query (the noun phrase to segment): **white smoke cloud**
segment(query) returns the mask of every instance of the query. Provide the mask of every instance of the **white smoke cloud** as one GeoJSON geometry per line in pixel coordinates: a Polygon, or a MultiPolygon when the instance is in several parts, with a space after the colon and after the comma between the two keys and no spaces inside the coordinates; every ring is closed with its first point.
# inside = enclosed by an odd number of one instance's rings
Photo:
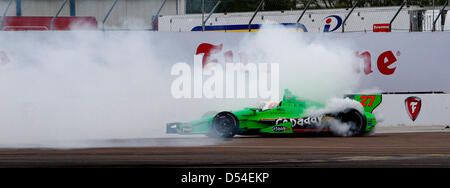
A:
{"type": "MultiPolygon", "coordinates": [[[[198,119],[206,111],[238,110],[256,104],[257,99],[174,99],[170,94],[170,83],[173,79],[169,73],[170,65],[175,64],[167,54],[158,54],[156,48],[163,46],[168,47],[175,47],[173,43],[161,44],[153,44],[154,36],[146,32],[111,32],[105,33],[93,31],[77,31],[75,32],[22,32],[19,37],[14,33],[1,33],[0,38],[0,50],[5,51],[9,59],[7,64],[0,65],[0,130],[0,146],[14,147],[18,144],[27,144],[56,143],[61,147],[74,145],[64,141],[76,140],[130,138],[148,138],[165,137],[165,123],[177,121],[186,121],[198,119]]],[[[354,60],[353,51],[338,41],[313,38],[301,33],[287,31],[282,28],[273,30],[267,29],[243,39],[239,47],[249,53],[249,62],[260,62],[280,63],[280,89],[288,88],[299,96],[324,102],[330,98],[339,96],[353,89],[358,83],[358,78],[352,70],[354,60]]],[[[176,56],[184,52],[179,48],[171,55],[176,56]]]]}
{"type": "MultiPolygon", "coordinates": [[[[308,109],[306,114],[310,116],[317,116],[329,113],[334,113],[341,112],[352,107],[363,114],[363,107],[359,102],[343,97],[345,94],[356,93],[361,76],[355,70],[358,66],[359,60],[355,55],[350,43],[331,39],[323,34],[320,38],[304,33],[295,32],[275,23],[267,22],[261,31],[243,41],[240,47],[246,51],[249,55],[250,62],[267,62],[280,64],[280,90],[288,89],[302,98],[313,100],[323,103],[325,107],[321,109],[308,109]]],[[[343,136],[351,136],[351,129],[354,125],[350,123],[343,123],[337,120],[330,121],[330,128],[336,135],[343,136]]]]}
{"type": "Polygon", "coordinates": [[[12,61],[0,68],[0,128],[0,145],[19,143],[38,143],[50,140],[67,140],[88,139],[154,137],[163,134],[164,124],[156,125],[152,123],[153,119],[169,120],[168,108],[164,102],[170,99],[164,90],[165,80],[169,77],[164,75],[161,61],[157,58],[152,45],[146,42],[153,40],[145,33],[125,33],[105,35],[99,32],[65,32],[43,33],[23,33],[22,38],[18,36],[9,38],[7,34],[1,35],[1,49],[8,49],[12,61]]]}
{"type": "Polygon", "coordinates": [[[262,30],[256,34],[243,41],[240,47],[246,51],[249,55],[251,62],[268,62],[280,64],[280,90],[287,88],[294,92],[295,94],[308,99],[324,102],[333,97],[343,97],[344,94],[350,93],[358,87],[360,76],[355,70],[359,61],[354,54],[350,43],[331,39],[325,35],[320,38],[300,32],[294,32],[279,25],[268,22],[262,30]]]}
{"type": "MultiPolygon", "coordinates": [[[[354,100],[347,98],[331,98],[325,103],[325,107],[320,109],[314,108],[307,109],[306,114],[309,116],[318,116],[326,114],[336,114],[340,112],[343,112],[350,109],[354,109],[358,111],[362,114],[364,113],[363,106],[358,102],[354,100]]],[[[337,119],[329,119],[326,123],[330,126],[328,127],[335,135],[342,136],[353,136],[352,130],[356,125],[351,122],[342,122],[337,119]]]]}
{"type": "Polygon", "coordinates": [[[344,123],[336,119],[331,119],[333,120],[329,120],[328,122],[330,126],[331,127],[329,127],[334,134],[338,136],[342,136],[345,137],[349,136],[353,136],[353,132],[351,130],[355,125],[355,124],[350,122],[344,123]]]}
{"type": "Polygon", "coordinates": [[[313,108],[307,109],[306,114],[310,115],[315,116],[322,114],[333,113],[341,112],[347,109],[356,109],[361,113],[365,112],[363,107],[359,102],[349,98],[331,98],[326,101],[325,106],[324,108],[320,108],[320,109],[313,108]]]}

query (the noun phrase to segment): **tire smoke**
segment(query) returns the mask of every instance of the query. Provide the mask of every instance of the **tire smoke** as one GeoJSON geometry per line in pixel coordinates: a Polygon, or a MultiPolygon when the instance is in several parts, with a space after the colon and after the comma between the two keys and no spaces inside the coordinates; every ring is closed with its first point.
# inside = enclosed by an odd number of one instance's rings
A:
{"type": "MultiPolygon", "coordinates": [[[[255,106],[259,99],[173,99],[170,95],[170,83],[173,79],[169,72],[173,57],[184,52],[182,47],[178,47],[171,43],[152,43],[157,36],[144,32],[118,32],[106,33],[91,31],[75,31],[71,32],[36,32],[4,33],[0,35],[0,50],[8,55],[8,62],[0,65],[0,147],[44,147],[48,146],[69,147],[93,147],[83,142],[70,142],[76,140],[142,138],[151,138],[168,137],[165,133],[165,124],[169,122],[196,120],[207,111],[239,110],[246,107],[255,106]],[[174,50],[170,56],[157,48],[174,50]]],[[[358,75],[354,74],[353,67],[356,60],[350,47],[340,41],[310,37],[306,34],[289,31],[280,26],[273,28],[265,27],[258,33],[246,35],[237,47],[246,51],[249,62],[280,63],[280,90],[287,88],[302,97],[322,102],[334,97],[339,97],[355,88],[358,83],[358,75]]]]}
{"type": "MultiPolygon", "coordinates": [[[[354,100],[347,98],[332,98],[327,101],[324,108],[318,109],[311,108],[307,110],[306,114],[309,116],[318,116],[326,114],[336,114],[340,112],[344,112],[345,110],[352,109],[356,109],[360,113],[364,112],[362,105],[358,102],[354,100]]],[[[353,136],[353,130],[356,125],[352,122],[343,122],[337,119],[331,119],[326,122],[331,130],[335,135],[347,137],[348,136],[353,136]]]]}
{"type": "Polygon", "coordinates": [[[334,39],[326,35],[311,35],[307,33],[296,32],[277,24],[266,22],[262,29],[253,36],[250,36],[241,43],[240,48],[247,53],[250,62],[267,62],[280,64],[280,96],[282,96],[282,91],[287,88],[297,95],[304,98],[324,103],[329,99],[335,97],[343,97],[345,94],[350,93],[358,88],[360,76],[355,70],[360,60],[355,55],[351,45],[347,42],[334,39]]]}

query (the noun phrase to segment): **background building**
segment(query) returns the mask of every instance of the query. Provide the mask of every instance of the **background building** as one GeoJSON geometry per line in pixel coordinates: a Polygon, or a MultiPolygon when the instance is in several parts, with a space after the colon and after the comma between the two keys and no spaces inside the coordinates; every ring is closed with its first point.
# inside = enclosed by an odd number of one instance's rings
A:
{"type": "MultiPolygon", "coordinates": [[[[131,29],[135,28],[144,29],[151,29],[152,24],[151,23],[153,17],[161,6],[164,0],[118,0],[115,6],[105,24],[105,28],[110,29],[131,29]]],[[[55,16],[58,10],[64,2],[66,0],[13,0],[6,15],[7,16],[55,16]]],[[[68,0],[59,15],[60,16],[92,16],[96,18],[99,24],[101,24],[107,13],[112,6],[115,0],[68,0]]],[[[167,0],[161,10],[160,14],[168,15],[185,14],[185,0],[167,0]]],[[[9,2],[9,0],[0,0],[0,11],[3,13],[9,2]]]]}
{"type": "MultiPolygon", "coordinates": [[[[104,21],[104,29],[109,30],[135,30],[190,31],[195,27],[202,25],[202,17],[206,17],[213,8],[218,5],[210,19],[206,22],[206,26],[229,25],[248,25],[249,21],[262,0],[0,0],[0,15],[12,16],[43,16],[51,19],[58,11],[63,4],[59,17],[92,17],[96,19],[99,29],[103,28],[103,21],[110,10],[109,18],[104,21]],[[201,15],[203,9],[205,15],[201,15]]],[[[324,22],[328,16],[337,15],[343,20],[353,5],[358,2],[355,10],[344,25],[348,31],[357,32],[366,32],[372,30],[373,24],[389,23],[405,0],[394,0],[390,1],[382,0],[312,0],[301,22],[309,32],[317,32],[324,31],[324,22]]],[[[445,25],[445,19],[441,20],[438,16],[440,10],[448,0],[409,0],[392,23],[392,31],[432,31],[434,19],[436,22],[436,30],[449,30],[449,24],[445,25]]],[[[251,24],[260,24],[267,20],[283,23],[295,23],[310,0],[264,0],[260,11],[251,24]]],[[[447,13],[448,5],[442,13],[444,19],[448,17],[447,13]]],[[[331,22],[332,26],[336,22],[331,22]]]]}

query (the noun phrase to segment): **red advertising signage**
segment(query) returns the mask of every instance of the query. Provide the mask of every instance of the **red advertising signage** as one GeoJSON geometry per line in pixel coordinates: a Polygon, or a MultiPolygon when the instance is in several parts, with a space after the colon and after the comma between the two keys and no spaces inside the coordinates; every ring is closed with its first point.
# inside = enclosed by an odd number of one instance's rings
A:
{"type": "MultiPolygon", "coordinates": [[[[2,30],[7,31],[13,31],[34,30],[51,30],[51,22],[53,17],[24,16],[7,16],[4,20],[2,30]]],[[[54,24],[54,30],[70,30],[79,29],[86,30],[97,29],[97,21],[95,17],[56,17],[54,24]]]]}
{"type": "Polygon", "coordinates": [[[391,25],[388,23],[382,23],[380,24],[373,24],[373,32],[390,32],[389,26],[391,25]]]}

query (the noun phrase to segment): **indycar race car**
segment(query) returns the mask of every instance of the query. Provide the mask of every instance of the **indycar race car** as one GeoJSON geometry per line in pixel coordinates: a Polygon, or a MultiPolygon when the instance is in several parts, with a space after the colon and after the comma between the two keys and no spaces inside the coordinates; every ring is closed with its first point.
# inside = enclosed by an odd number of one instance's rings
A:
{"type": "Polygon", "coordinates": [[[371,132],[374,128],[376,124],[375,116],[371,113],[381,102],[381,94],[369,95],[349,95],[345,96],[357,101],[362,105],[364,110],[359,110],[355,108],[346,108],[336,112],[322,112],[322,114],[316,114],[312,115],[308,113],[312,109],[322,109],[326,106],[320,103],[308,100],[302,100],[295,96],[286,88],[282,101],[276,104],[271,104],[266,107],[254,108],[248,108],[238,111],[224,111],[216,113],[206,113],[201,119],[183,123],[168,123],[165,131],[169,134],[179,134],[183,135],[194,134],[204,134],[211,137],[215,137],[230,138],[236,135],[281,134],[312,133],[322,133],[327,132],[333,134],[333,126],[349,126],[347,136],[360,136],[371,132]]]}

